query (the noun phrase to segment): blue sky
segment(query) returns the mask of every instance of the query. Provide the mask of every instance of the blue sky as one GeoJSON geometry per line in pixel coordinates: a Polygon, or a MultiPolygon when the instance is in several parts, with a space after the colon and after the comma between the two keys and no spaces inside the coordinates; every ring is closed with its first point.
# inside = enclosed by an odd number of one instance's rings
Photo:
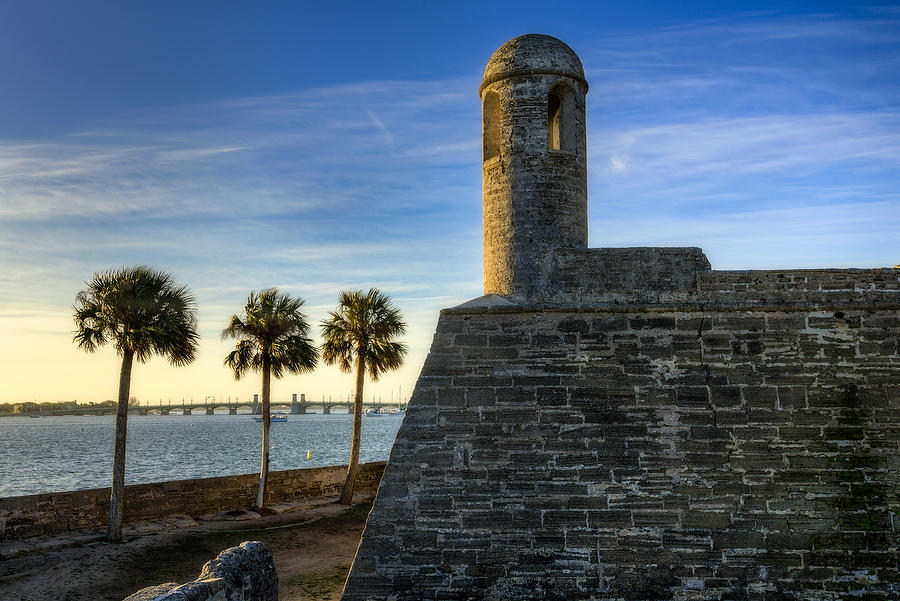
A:
{"type": "MultiPolygon", "coordinates": [[[[526,32],[548,33],[565,41],[582,57],[588,81],[589,222],[591,246],[687,245],[703,247],[715,268],[870,267],[900,264],[900,10],[889,5],[698,3],[558,3],[394,3],[63,2],[0,2],[0,338],[0,401],[114,398],[118,363],[112,350],[88,356],[72,347],[71,304],[84,281],[100,268],[145,263],[169,270],[198,295],[203,345],[195,365],[174,370],[159,358],[135,369],[133,393],[143,400],[250,395],[259,387],[256,377],[235,384],[221,363],[227,348],[217,334],[251,291],[275,285],[306,299],[311,322],[318,323],[343,288],[378,286],[394,298],[410,321],[408,365],[366,390],[384,399],[412,389],[440,309],[481,295],[480,105],[476,94],[484,64],[503,41],[526,32]]],[[[353,380],[331,369],[274,383],[274,397],[347,395],[353,380]]]]}

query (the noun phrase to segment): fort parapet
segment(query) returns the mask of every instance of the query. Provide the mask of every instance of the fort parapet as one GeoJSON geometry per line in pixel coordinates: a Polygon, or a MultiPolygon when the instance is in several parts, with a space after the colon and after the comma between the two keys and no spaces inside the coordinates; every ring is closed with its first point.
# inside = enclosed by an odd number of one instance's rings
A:
{"type": "Polygon", "coordinates": [[[833,601],[839,599],[900,599],[900,271],[889,269],[714,271],[699,248],[587,249],[584,116],[585,82],[579,58],[558,39],[530,34],[505,43],[489,61],[481,91],[484,117],[484,208],[485,296],[441,313],[434,339],[399,432],[342,599],[357,600],[759,600],[833,601]]]}

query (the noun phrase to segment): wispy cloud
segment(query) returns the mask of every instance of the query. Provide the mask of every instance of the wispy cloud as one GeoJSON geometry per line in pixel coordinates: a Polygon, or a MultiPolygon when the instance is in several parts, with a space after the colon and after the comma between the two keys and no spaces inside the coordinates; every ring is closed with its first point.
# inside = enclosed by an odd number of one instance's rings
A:
{"type": "Polygon", "coordinates": [[[665,180],[706,177],[715,172],[733,178],[763,173],[784,175],[789,174],[798,178],[844,166],[862,172],[873,170],[890,170],[900,167],[900,113],[870,113],[835,113],[820,115],[777,115],[693,121],[646,127],[636,127],[618,131],[608,130],[590,148],[595,155],[617,157],[628,164],[632,176],[665,180]]]}
{"type": "MultiPolygon", "coordinates": [[[[478,158],[465,151],[477,146],[477,100],[446,91],[461,84],[460,80],[441,82],[379,82],[228,101],[201,106],[170,107],[36,145],[0,140],[0,215],[15,220],[53,217],[128,214],[176,217],[201,214],[208,217],[233,215],[252,202],[255,214],[280,214],[286,211],[332,210],[332,215],[358,206],[375,207],[369,197],[410,179],[417,169],[439,163],[447,177],[423,181],[423,194],[457,184],[446,169],[448,157],[472,170],[478,158]],[[441,140],[439,153],[435,151],[434,140],[441,140]],[[391,130],[400,125],[400,136],[391,130]],[[459,127],[464,121],[476,126],[459,127]]],[[[407,202],[408,195],[394,195],[397,203],[407,202]]]]}
{"type": "Polygon", "coordinates": [[[891,76],[900,58],[900,20],[892,15],[864,14],[856,19],[832,15],[797,16],[770,12],[734,16],[601,39],[584,51],[586,66],[601,65],[590,77],[589,114],[590,204],[592,245],[702,245],[718,268],[761,267],[883,265],[897,263],[900,223],[900,80],[891,76]]]}
{"type": "MultiPolygon", "coordinates": [[[[481,294],[480,112],[477,75],[429,81],[368,81],[150,110],[114,117],[70,133],[37,140],[0,140],[0,337],[34,347],[23,355],[44,355],[73,373],[104,373],[108,366],[85,361],[71,348],[68,313],[75,294],[94,270],[121,264],[153,264],[170,270],[198,293],[205,344],[198,369],[209,380],[231,381],[221,367],[222,344],[216,338],[226,316],[239,310],[250,290],[275,285],[304,297],[313,323],[330,309],[340,288],[379,286],[394,297],[410,321],[411,364],[389,384],[410,390],[430,341],[438,310],[481,294]],[[41,320],[60,335],[32,338],[41,320]]],[[[749,13],[655,30],[569,41],[583,59],[591,86],[588,104],[591,245],[700,245],[718,268],[743,268],[888,265],[900,262],[900,192],[900,12],[860,9],[859,16],[790,16],[777,11],[749,13]]],[[[306,390],[326,392],[333,374],[324,370],[306,390]]],[[[3,383],[25,391],[34,380],[13,375],[3,383]]],[[[152,366],[155,381],[166,382],[162,366],[152,366]]],[[[12,365],[21,360],[8,353],[0,358],[12,365]]],[[[177,377],[179,387],[198,377],[177,377]]]]}
{"type": "Polygon", "coordinates": [[[393,135],[384,124],[384,123],[377,118],[372,112],[373,111],[367,109],[366,111],[374,125],[384,133],[385,141],[388,145],[394,145],[394,137],[393,135]]]}
{"type": "Polygon", "coordinates": [[[251,147],[245,146],[226,146],[228,147],[196,148],[192,148],[159,152],[156,157],[163,161],[193,161],[220,154],[227,153],[251,150],[251,147]]]}

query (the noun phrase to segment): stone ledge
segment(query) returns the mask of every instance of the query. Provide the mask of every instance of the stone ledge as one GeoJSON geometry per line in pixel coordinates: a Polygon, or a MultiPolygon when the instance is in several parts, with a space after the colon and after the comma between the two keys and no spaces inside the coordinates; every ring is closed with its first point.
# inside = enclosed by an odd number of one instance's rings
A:
{"type": "MultiPolygon", "coordinates": [[[[795,311],[855,309],[900,310],[900,272],[892,268],[849,269],[699,271],[692,274],[695,283],[690,290],[652,290],[638,287],[628,292],[602,288],[603,281],[593,282],[590,288],[557,290],[543,298],[525,301],[494,295],[487,295],[441,311],[446,314],[596,311],[620,312],[625,311],[702,311],[706,310],[739,311],[747,310],[791,312],[795,311]]],[[[680,249],[621,249],[647,251],[680,249]]]]}
{"type": "Polygon", "coordinates": [[[693,312],[714,311],[733,312],[755,311],[766,312],[790,312],[831,311],[850,308],[857,310],[900,310],[900,298],[877,302],[821,302],[767,303],[760,301],[756,303],[740,302],[727,303],[711,301],[704,302],[696,301],[645,303],[623,301],[576,304],[537,304],[470,307],[458,306],[440,310],[441,315],[511,314],[530,313],[578,313],[693,312]]]}

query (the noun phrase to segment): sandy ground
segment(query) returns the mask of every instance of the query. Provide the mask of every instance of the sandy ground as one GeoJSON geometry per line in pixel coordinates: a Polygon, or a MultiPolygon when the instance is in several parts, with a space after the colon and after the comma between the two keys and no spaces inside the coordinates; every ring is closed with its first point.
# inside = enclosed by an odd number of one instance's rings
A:
{"type": "Polygon", "coordinates": [[[372,502],[366,501],[351,508],[333,504],[297,512],[266,516],[251,521],[222,521],[200,522],[179,529],[128,537],[121,543],[94,542],[0,561],[0,598],[4,601],[119,601],[141,588],[166,582],[184,583],[197,578],[203,564],[225,549],[247,540],[262,540],[273,554],[279,579],[279,601],[323,601],[339,599],[346,575],[356,550],[372,502]]]}

